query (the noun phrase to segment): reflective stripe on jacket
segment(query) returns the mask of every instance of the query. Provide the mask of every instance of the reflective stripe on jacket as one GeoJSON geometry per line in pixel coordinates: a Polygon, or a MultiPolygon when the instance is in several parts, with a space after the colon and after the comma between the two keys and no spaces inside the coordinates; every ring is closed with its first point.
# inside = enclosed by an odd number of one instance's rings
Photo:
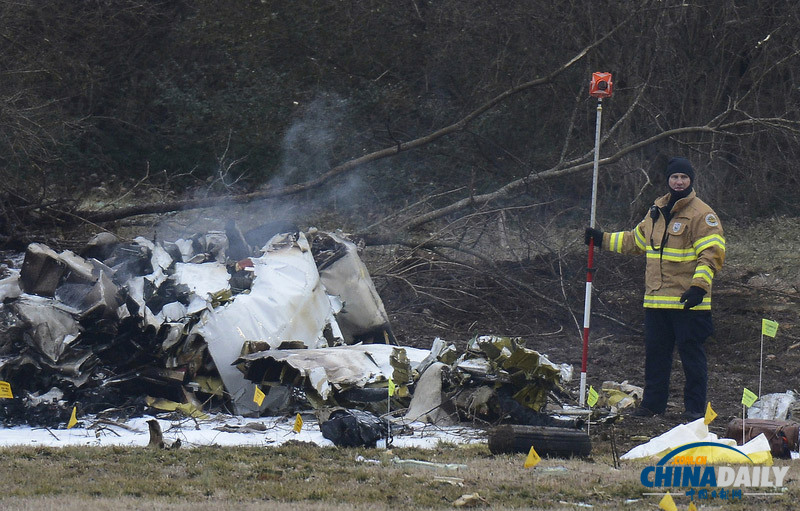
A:
{"type": "MultiPolygon", "coordinates": [[[[602,248],[624,254],[645,254],[647,258],[646,266],[644,308],[683,309],[680,296],[691,286],[697,286],[707,291],[702,302],[691,310],[711,310],[711,289],[714,276],[722,267],[725,257],[725,240],[721,223],[713,210],[692,191],[688,196],[677,201],[672,208],[672,216],[667,226],[664,215],[660,213],[655,221],[648,214],[633,230],[604,234],[602,248]]],[[[665,208],[670,198],[670,193],[655,200],[656,207],[665,208]]]]}

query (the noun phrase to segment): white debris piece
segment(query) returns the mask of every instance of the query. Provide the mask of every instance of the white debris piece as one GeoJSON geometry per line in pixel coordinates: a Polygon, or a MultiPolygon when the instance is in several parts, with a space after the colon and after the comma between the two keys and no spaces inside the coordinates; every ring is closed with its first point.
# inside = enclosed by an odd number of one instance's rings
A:
{"type": "Polygon", "coordinates": [[[186,316],[187,312],[186,306],[179,302],[171,302],[164,305],[159,313],[156,317],[161,322],[178,322],[186,316]]]}
{"type": "MultiPolygon", "coordinates": [[[[393,350],[398,350],[397,346],[381,344],[361,344],[310,349],[295,349],[271,350],[254,353],[240,357],[247,364],[256,364],[261,361],[268,363],[286,364],[296,370],[303,376],[307,378],[323,399],[327,399],[329,389],[323,382],[338,390],[354,387],[360,388],[375,383],[385,382],[393,377],[394,369],[390,360],[393,350]]],[[[406,354],[412,371],[416,370],[430,351],[409,347],[402,347],[406,354]]]]}
{"type": "Polygon", "coordinates": [[[764,394],[747,410],[747,418],[754,419],[783,420],[789,420],[791,412],[797,400],[793,391],[789,391],[782,393],[764,394]]]}
{"type": "Polygon", "coordinates": [[[435,362],[428,366],[422,374],[417,384],[407,412],[404,418],[409,421],[415,421],[426,422],[439,425],[444,424],[451,424],[455,422],[441,407],[443,402],[442,381],[442,369],[448,366],[440,362],[435,362]]]}
{"type": "Polygon", "coordinates": [[[94,272],[94,266],[89,262],[83,258],[68,250],[65,250],[59,254],[59,258],[67,267],[70,272],[79,278],[87,282],[94,282],[98,279],[94,272]]]}
{"type": "Polygon", "coordinates": [[[319,279],[319,275],[306,238],[301,232],[296,241],[290,241],[290,235],[278,235],[271,240],[264,255],[259,258],[252,258],[255,276],[250,293],[237,295],[235,300],[210,312],[206,311],[193,330],[207,342],[210,353],[238,413],[244,414],[257,412],[261,409],[254,401],[255,384],[246,380],[241,372],[232,365],[240,355],[245,341],[265,341],[274,349],[284,340],[298,340],[313,348],[328,346],[322,331],[329,325],[335,334],[339,332],[329,300],[319,279]]]}
{"type": "Polygon", "coordinates": [[[345,250],[343,255],[330,263],[321,264],[319,268],[320,277],[329,294],[339,297],[343,305],[343,314],[338,315],[338,320],[345,335],[346,343],[352,344],[355,336],[389,325],[389,319],[381,299],[365,265],[358,255],[357,246],[352,242],[334,233],[318,233],[319,236],[328,236],[345,250]]]}
{"type": "Polygon", "coordinates": [[[684,445],[695,442],[706,442],[723,446],[734,447],[744,454],[749,456],[753,454],[770,452],[770,445],[763,433],[757,436],[743,445],[737,446],[737,441],[729,438],[720,438],[715,434],[708,431],[708,427],[704,422],[704,418],[700,418],[686,424],[681,424],[641,445],[635,447],[620,457],[621,460],[630,460],[654,457],[660,457],[672,450],[684,445]]]}
{"type": "Polygon", "coordinates": [[[173,242],[180,252],[183,263],[184,262],[190,262],[195,255],[192,240],[187,240],[181,238],[173,242]]]}
{"type": "Polygon", "coordinates": [[[230,288],[230,276],[224,264],[216,262],[201,263],[203,264],[179,263],[175,264],[174,271],[170,278],[174,280],[177,284],[182,284],[187,286],[192,294],[208,300],[210,295],[213,295],[230,288]]]}
{"type": "Polygon", "coordinates": [[[6,278],[0,279],[0,303],[7,299],[11,299],[19,297],[22,292],[20,288],[19,277],[20,273],[18,269],[9,269],[7,270],[9,274],[6,278]]]}

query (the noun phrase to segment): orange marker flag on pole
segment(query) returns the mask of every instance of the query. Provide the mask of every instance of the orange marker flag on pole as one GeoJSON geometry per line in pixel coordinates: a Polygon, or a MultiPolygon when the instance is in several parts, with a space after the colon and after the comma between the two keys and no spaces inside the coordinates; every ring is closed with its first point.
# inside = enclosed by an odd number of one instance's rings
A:
{"type": "Polygon", "coordinates": [[[587,400],[586,401],[589,407],[592,407],[598,402],[599,396],[596,390],[591,386],[589,388],[587,400]]]}
{"type": "Polygon", "coordinates": [[[10,383],[4,381],[0,381],[0,398],[13,399],[13,395],[10,383]]]}
{"type": "Polygon", "coordinates": [[[664,496],[659,503],[659,508],[665,511],[677,511],[677,507],[672,497],[668,491],[664,496]]]}
{"type": "Polygon", "coordinates": [[[524,464],[524,468],[531,468],[536,466],[541,460],[540,456],[538,454],[535,450],[533,446],[531,447],[524,464]]]}
{"type": "Polygon", "coordinates": [[[76,406],[74,406],[69,420],[67,425],[67,429],[71,429],[73,427],[77,424],[76,413],[76,406]]]}
{"type": "Polygon", "coordinates": [[[257,386],[255,388],[253,400],[258,406],[261,406],[265,397],[265,393],[257,386]]]}
{"type": "Polygon", "coordinates": [[[758,400],[758,396],[747,388],[743,388],[742,404],[749,408],[758,400]]]}
{"type": "Polygon", "coordinates": [[[717,416],[717,414],[712,408],[710,402],[707,403],[707,408],[705,413],[704,422],[705,425],[709,425],[717,416]]]}
{"type": "Polygon", "coordinates": [[[777,322],[763,318],[762,319],[762,335],[766,335],[770,337],[775,337],[778,330],[779,325],[777,322]]]}

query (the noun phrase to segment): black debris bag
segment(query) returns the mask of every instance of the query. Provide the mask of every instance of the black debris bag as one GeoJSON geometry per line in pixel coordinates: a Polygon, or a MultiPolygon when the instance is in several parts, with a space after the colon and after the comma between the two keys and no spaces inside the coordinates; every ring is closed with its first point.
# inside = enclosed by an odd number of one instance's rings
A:
{"type": "Polygon", "coordinates": [[[375,447],[378,440],[387,436],[387,424],[377,416],[367,411],[348,409],[340,409],[332,412],[328,420],[321,423],[320,427],[323,437],[332,441],[338,447],[354,447],[358,446],[369,447],[375,447]]]}

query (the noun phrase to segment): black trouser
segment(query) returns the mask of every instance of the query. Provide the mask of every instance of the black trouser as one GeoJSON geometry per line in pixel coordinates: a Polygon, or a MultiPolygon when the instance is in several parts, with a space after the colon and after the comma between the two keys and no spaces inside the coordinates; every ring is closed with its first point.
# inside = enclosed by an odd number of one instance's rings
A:
{"type": "Polygon", "coordinates": [[[706,404],[708,373],[704,342],[713,332],[713,325],[710,311],[700,311],[645,308],[645,347],[646,351],[645,370],[645,386],[642,407],[657,413],[663,413],[667,406],[673,351],[676,344],[685,375],[684,398],[685,412],[704,412],[706,404]]]}

